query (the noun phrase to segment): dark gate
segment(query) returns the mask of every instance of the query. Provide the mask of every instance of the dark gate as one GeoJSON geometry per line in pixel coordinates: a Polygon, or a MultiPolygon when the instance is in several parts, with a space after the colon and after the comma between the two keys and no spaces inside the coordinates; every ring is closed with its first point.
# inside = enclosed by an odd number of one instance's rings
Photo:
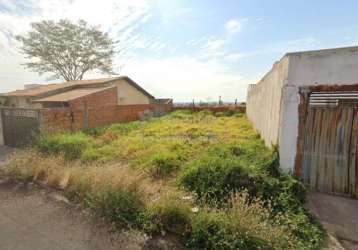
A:
{"type": "Polygon", "coordinates": [[[13,147],[21,147],[33,142],[39,131],[40,121],[40,111],[35,109],[30,109],[8,108],[1,109],[2,126],[4,142],[5,145],[13,147]]]}
{"type": "Polygon", "coordinates": [[[347,195],[355,196],[356,194],[358,155],[358,92],[312,92],[309,97],[307,116],[304,127],[301,173],[301,178],[313,188],[322,192],[347,195]]]}

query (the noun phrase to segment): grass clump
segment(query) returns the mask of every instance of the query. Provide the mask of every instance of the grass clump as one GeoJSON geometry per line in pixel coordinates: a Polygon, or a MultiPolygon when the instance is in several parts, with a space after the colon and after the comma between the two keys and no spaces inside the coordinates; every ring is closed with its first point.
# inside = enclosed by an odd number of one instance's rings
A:
{"type": "Polygon", "coordinates": [[[139,217],[145,206],[140,191],[137,186],[137,185],[133,184],[127,188],[119,187],[114,187],[108,186],[103,189],[87,195],[86,200],[86,205],[114,224],[119,228],[134,226],[136,226],[139,219],[139,217]]]}
{"type": "Polygon", "coordinates": [[[160,153],[153,155],[150,162],[151,162],[152,168],[149,170],[151,170],[151,174],[155,177],[164,177],[169,175],[179,168],[181,163],[181,159],[180,158],[177,154],[165,152],[160,152],[160,153]]]}
{"type": "Polygon", "coordinates": [[[191,221],[193,214],[191,210],[191,204],[184,201],[179,196],[171,194],[163,197],[159,200],[150,204],[145,212],[142,216],[143,220],[143,229],[147,232],[153,234],[160,233],[164,231],[177,235],[181,237],[185,235],[190,229],[191,221]]]}
{"type": "Polygon", "coordinates": [[[226,201],[232,194],[246,189],[252,196],[256,196],[265,187],[265,181],[269,179],[266,169],[271,163],[275,161],[273,154],[261,144],[249,142],[249,143],[222,145],[216,145],[211,148],[204,154],[194,161],[190,162],[180,175],[179,179],[181,184],[189,190],[195,192],[199,201],[206,203],[226,201]],[[253,147],[258,154],[251,158],[253,147]]]}
{"type": "Polygon", "coordinates": [[[188,239],[187,246],[192,249],[270,249],[295,249],[291,241],[292,236],[285,226],[277,223],[277,219],[271,219],[271,210],[263,205],[263,202],[258,199],[253,200],[249,199],[249,195],[244,192],[233,197],[230,202],[230,206],[223,209],[207,209],[200,213],[193,219],[192,228],[188,239]]]}
{"type": "Polygon", "coordinates": [[[60,153],[64,154],[65,158],[69,160],[72,160],[80,158],[82,153],[91,142],[91,137],[85,134],[86,133],[78,132],[80,133],[70,134],[69,133],[61,134],[47,135],[41,136],[37,144],[37,146],[40,152],[48,154],[60,154],[60,153]]]}

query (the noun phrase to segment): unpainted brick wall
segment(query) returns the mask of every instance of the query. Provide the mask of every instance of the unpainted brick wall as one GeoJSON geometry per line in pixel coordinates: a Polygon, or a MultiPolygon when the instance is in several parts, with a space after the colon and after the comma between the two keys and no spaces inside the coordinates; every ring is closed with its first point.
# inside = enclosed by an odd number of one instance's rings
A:
{"type": "Polygon", "coordinates": [[[164,114],[171,111],[172,107],[172,103],[164,104],[129,105],[117,105],[117,92],[116,87],[114,87],[75,100],[69,103],[69,108],[58,108],[42,109],[42,129],[49,131],[64,130],[75,130],[98,127],[118,122],[128,122],[164,114]]]}
{"type": "Polygon", "coordinates": [[[221,112],[232,111],[245,113],[246,111],[246,106],[244,105],[235,105],[237,106],[231,105],[223,105],[221,106],[181,106],[173,107],[173,110],[191,110],[195,112],[199,111],[208,110],[212,111],[213,112],[221,112]]]}

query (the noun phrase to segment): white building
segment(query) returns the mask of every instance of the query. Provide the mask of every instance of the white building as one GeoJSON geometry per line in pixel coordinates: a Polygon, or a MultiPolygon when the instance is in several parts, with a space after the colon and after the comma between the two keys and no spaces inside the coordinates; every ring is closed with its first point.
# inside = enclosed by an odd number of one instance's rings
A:
{"type": "Polygon", "coordinates": [[[313,187],[326,192],[342,193],[354,195],[358,190],[358,176],[357,166],[358,162],[358,120],[357,116],[358,86],[358,47],[341,48],[292,53],[286,54],[280,61],[275,63],[272,69],[264,76],[260,82],[249,87],[247,101],[247,115],[268,146],[278,145],[279,149],[281,166],[284,170],[295,173],[313,187]]]}

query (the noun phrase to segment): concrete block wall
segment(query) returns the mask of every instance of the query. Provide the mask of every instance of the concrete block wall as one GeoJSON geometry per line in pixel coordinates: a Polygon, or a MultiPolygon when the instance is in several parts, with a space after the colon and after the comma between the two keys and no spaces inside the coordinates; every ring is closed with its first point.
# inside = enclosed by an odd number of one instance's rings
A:
{"type": "Polygon", "coordinates": [[[284,57],[281,61],[276,63],[271,70],[264,76],[260,82],[255,85],[250,85],[247,98],[246,109],[247,116],[252,122],[254,127],[260,134],[267,146],[277,145],[279,141],[281,114],[282,86],[287,82],[287,78],[289,63],[288,58],[284,57]]]}

